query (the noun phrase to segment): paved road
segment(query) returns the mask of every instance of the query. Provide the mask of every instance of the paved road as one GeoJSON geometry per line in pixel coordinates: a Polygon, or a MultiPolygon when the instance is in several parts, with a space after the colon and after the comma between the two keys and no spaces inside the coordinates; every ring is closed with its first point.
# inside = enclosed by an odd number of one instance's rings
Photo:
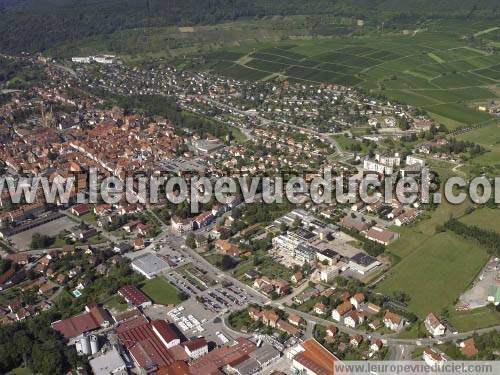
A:
{"type": "Polygon", "coordinates": [[[207,269],[219,274],[224,274],[226,278],[232,281],[236,285],[242,288],[257,299],[253,302],[260,304],[266,304],[283,310],[288,313],[294,313],[300,316],[307,321],[315,324],[328,325],[335,324],[340,331],[350,335],[359,334],[367,339],[376,338],[383,340],[389,344],[406,346],[423,345],[429,345],[441,342],[453,341],[468,338],[474,333],[480,334],[495,331],[500,331],[500,326],[491,327],[452,335],[448,335],[440,338],[426,338],[418,340],[412,339],[401,339],[394,337],[397,334],[388,334],[384,335],[379,333],[369,333],[356,329],[351,328],[339,323],[334,322],[306,313],[297,310],[287,306],[283,306],[279,301],[272,301],[252,288],[236,279],[233,276],[218,269],[193,250],[187,250],[202,263],[207,269]]]}
{"type": "MultiPolygon", "coordinates": [[[[351,158],[352,154],[344,152],[338,142],[331,138],[332,133],[320,133],[308,128],[298,126],[290,124],[268,119],[257,114],[252,114],[251,117],[255,118],[259,120],[264,124],[271,124],[271,123],[286,127],[290,127],[294,129],[298,130],[317,137],[330,144],[336,149],[336,153],[341,157],[347,156],[351,158]]],[[[229,110],[235,113],[241,114],[246,116],[250,116],[247,112],[223,103],[214,100],[206,96],[202,97],[207,101],[223,109],[229,110]]]]}
{"type": "Polygon", "coordinates": [[[414,350],[414,346],[406,345],[394,345],[389,347],[389,357],[388,359],[392,361],[407,361],[412,359],[412,354],[414,350]]]}

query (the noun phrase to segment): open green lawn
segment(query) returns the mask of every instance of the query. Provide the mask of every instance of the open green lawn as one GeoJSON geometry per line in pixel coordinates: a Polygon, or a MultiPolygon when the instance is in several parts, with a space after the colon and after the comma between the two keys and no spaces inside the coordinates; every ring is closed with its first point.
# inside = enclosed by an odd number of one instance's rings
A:
{"type": "Polygon", "coordinates": [[[421,242],[416,249],[399,263],[389,272],[388,277],[377,286],[377,291],[391,296],[394,291],[404,291],[410,295],[411,299],[408,305],[408,309],[416,313],[419,317],[423,318],[430,312],[440,313],[443,309],[452,304],[461,293],[466,289],[489,258],[487,252],[478,246],[450,232],[436,234],[421,242]]]}
{"type": "Polygon", "coordinates": [[[343,135],[338,135],[332,136],[333,139],[338,142],[338,143],[343,150],[350,151],[353,145],[357,145],[362,148],[360,149],[363,151],[367,151],[368,149],[367,145],[360,141],[353,139],[349,138],[342,134],[343,135]]]}
{"type": "Polygon", "coordinates": [[[127,304],[120,296],[116,295],[115,295],[103,302],[103,303],[105,307],[109,309],[117,312],[121,312],[126,310],[127,308],[127,304]]]}
{"type": "Polygon", "coordinates": [[[141,289],[155,304],[163,304],[161,305],[175,304],[173,305],[180,303],[181,301],[178,295],[179,291],[167,282],[161,277],[157,277],[147,281],[141,289]]]}
{"type": "Polygon", "coordinates": [[[500,123],[489,126],[473,130],[473,131],[460,135],[457,138],[461,140],[465,140],[477,143],[485,147],[494,147],[500,143],[500,123]]]}
{"type": "Polygon", "coordinates": [[[412,324],[406,329],[399,333],[398,338],[405,339],[414,339],[426,337],[428,336],[428,333],[423,323],[415,323],[413,324],[412,324]]]}
{"type": "Polygon", "coordinates": [[[419,244],[423,242],[428,237],[424,234],[415,230],[411,227],[406,226],[400,227],[394,226],[390,228],[393,231],[398,232],[403,240],[399,240],[394,242],[387,247],[387,251],[395,255],[399,258],[404,258],[410,254],[419,247],[419,244]]]}
{"type": "Polygon", "coordinates": [[[500,314],[489,307],[488,306],[479,308],[470,311],[464,312],[458,312],[450,308],[450,314],[449,319],[451,324],[454,325],[457,330],[464,332],[471,331],[477,329],[491,326],[500,325],[500,314]]]}
{"type": "Polygon", "coordinates": [[[91,225],[96,225],[97,223],[97,219],[94,213],[93,212],[89,212],[79,217],[78,219],[82,220],[87,223],[91,225]]]}
{"type": "Polygon", "coordinates": [[[460,218],[460,221],[466,224],[471,225],[475,225],[485,229],[493,230],[500,233],[500,210],[496,209],[485,208],[481,208],[476,210],[470,214],[464,216],[460,218]]]}
{"type": "Polygon", "coordinates": [[[432,235],[436,233],[436,228],[451,218],[456,218],[461,216],[466,212],[467,208],[471,206],[471,202],[467,199],[462,203],[458,205],[451,204],[446,201],[443,195],[442,199],[442,203],[440,203],[435,211],[431,213],[430,218],[423,220],[416,225],[415,230],[424,234],[427,238],[432,235]]]}
{"type": "Polygon", "coordinates": [[[491,125],[476,129],[472,131],[458,136],[456,139],[470,141],[479,144],[485,148],[487,152],[474,158],[469,161],[468,166],[474,169],[479,170],[484,167],[490,169],[491,175],[497,176],[500,171],[500,123],[494,123],[491,125]]]}

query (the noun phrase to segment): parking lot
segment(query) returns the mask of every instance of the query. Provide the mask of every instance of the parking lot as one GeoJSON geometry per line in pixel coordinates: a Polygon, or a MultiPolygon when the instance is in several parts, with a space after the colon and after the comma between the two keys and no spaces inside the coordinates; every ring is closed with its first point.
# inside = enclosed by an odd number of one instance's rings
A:
{"type": "Polygon", "coordinates": [[[217,346],[221,346],[226,344],[238,337],[235,334],[226,329],[223,320],[223,314],[207,311],[202,304],[193,299],[189,299],[167,313],[167,319],[175,323],[179,328],[186,338],[193,338],[201,336],[205,337],[207,341],[212,342],[217,346]]]}
{"type": "Polygon", "coordinates": [[[231,312],[245,308],[250,301],[260,302],[244,285],[237,282],[231,282],[223,273],[206,262],[190,249],[186,248],[184,238],[169,231],[152,241],[152,244],[143,250],[127,254],[133,254],[132,258],[148,252],[154,252],[169,259],[172,266],[157,276],[163,278],[174,287],[190,297],[171,310],[158,306],[153,306],[147,309],[147,315],[154,319],[167,319],[175,323],[187,338],[203,336],[210,342],[220,346],[226,344],[243,335],[226,326],[224,319],[231,312]]]}
{"type": "Polygon", "coordinates": [[[62,231],[71,229],[75,224],[73,221],[69,220],[65,217],[63,217],[46,223],[33,228],[14,235],[10,237],[10,240],[14,246],[18,249],[24,250],[29,249],[33,234],[38,233],[45,235],[54,236],[58,235],[62,231]]]}
{"type": "Polygon", "coordinates": [[[240,309],[247,304],[250,298],[247,292],[237,286],[233,285],[225,287],[218,283],[213,286],[204,287],[186,275],[175,270],[171,270],[164,274],[165,279],[171,284],[188,295],[195,298],[204,306],[205,310],[217,313],[240,309]]]}

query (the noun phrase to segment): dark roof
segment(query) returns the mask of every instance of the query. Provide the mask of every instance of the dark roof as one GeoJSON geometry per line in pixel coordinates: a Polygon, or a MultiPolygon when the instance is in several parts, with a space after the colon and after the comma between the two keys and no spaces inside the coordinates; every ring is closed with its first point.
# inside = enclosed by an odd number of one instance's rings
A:
{"type": "Polygon", "coordinates": [[[366,266],[365,267],[375,262],[376,260],[377,259],[369,255],[359,252],[349,259],[352,261],[362,266],[366,266]]]}
{"type": "Polygon", "coordinates": [[[322,255],[331,259],[334,258],[339,255],[338,252],[335,251],[331,249],[326,249],[321,252],[322,255]]]}
{"type": "Polygon", "coordinates": [[[314,233],[306,229],[302,228],[298,228],[295,232],[295,234],[303,238],[304,239],[308,240],[314,237],[315,236],[314,233]]]}

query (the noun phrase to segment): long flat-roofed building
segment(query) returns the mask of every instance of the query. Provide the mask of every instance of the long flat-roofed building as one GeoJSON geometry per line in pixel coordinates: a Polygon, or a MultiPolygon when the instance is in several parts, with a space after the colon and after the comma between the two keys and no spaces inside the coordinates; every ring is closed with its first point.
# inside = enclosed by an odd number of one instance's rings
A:
{"type": "Polygon", "coordinates": [[[333,375],[334,371],[334,362],[340,360],[331,353],[314,339],[308,339],[297,347],[298,353],[293,356],[292,361],[292,368],[302,374],[313,375],[333,375]]]}
{"type": "Polygon", "coordinates": [[[146,278],[151,279],[163,271],[169,268],[169,265],[166,260],[152,253],[147,253],[135,259],[131,263],[131,267],[136,271],[140,273],[146,277],[146,278]]]}
{"type": "Polygon", "coordinates": [[[172,354],[160,337],[155,331],[152,324],[143,316],[139,316],[115,328],[115,332],[123,346],[128,350],[136,366],[143,371],[147,373],[155,372],[160,368],[171,365],[175,360],[172,354]]]}

